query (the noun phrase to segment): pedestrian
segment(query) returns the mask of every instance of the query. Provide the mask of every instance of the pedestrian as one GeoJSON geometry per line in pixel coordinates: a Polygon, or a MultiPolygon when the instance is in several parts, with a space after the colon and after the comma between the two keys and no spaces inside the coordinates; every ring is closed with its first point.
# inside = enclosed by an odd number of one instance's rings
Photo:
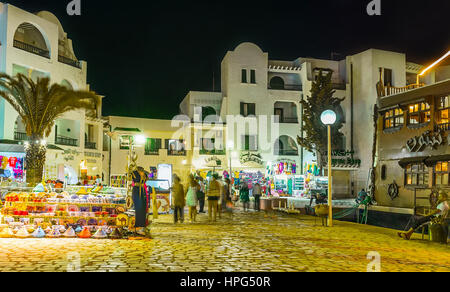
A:
{"type": "Polygon", "coordinates": [[[196,221],[197,210],[197,206],[198,202],[197,193],[199,190],[199,185],[192,174],[189,176],[189,180],[187,188],[186,201],[186,205],[188,206],[189,210],[189,217],[192,224],[196,221]]]}
{"type": "Polygon", "coordinates": [[[249,194],[249,190],[247,182],[243,181],[241,184],[240,189],[240,200],[243,205],[244,212],[245,212],[249,209],[250,201],[249,194]]]}
{"type": "Polygon", "coordinates": [[[261,185],[257,182],[253,187],[253,195],[255,200],[254,205],[254,209],[259,212],[260,210],[260,201],[262,194],[262,189],[261,185]]]}
{"type": "Polygon", "coordinates": [[[147,198],[147,188],[146,183],[148,179],[148,173],[142,167],[138,167],[132,174],[133,185],[132,194],[132,198],[134,206],[135,212],[135,232],[139,235],[146,236],[147,218],[147,209],[148,205],[147,198]]]}
{"type": "Polygon", "coordinates": [[[204,209],[205,203],[205,184],[202,177],[197,177],[197,182],[199,185],[199,190],[197,191],[197,195],[199,206],[199,213],[205,213],[204,209]]]}
{"type": "Polygon", "coordinates": [[[218,202],[220,198],[221,194],[221,187],[218,181],[219,177],[218,174],[213,174],[213,175],[209,184],[207,192],[208,206],[208,211],[209,221],[212,222],[210,221],[216,222],[217,216],[218,206],[218,202]]]}
{"type": "Polygon", "coordinates": [[[232,204],[231,187],[231,183],[230,179],[226,178],[225,181],[223,188],[223,209],[224,211],[228,211],[231,215],[232,213],[232,208],[233,202],[232,204]]]}
{"type": "Polygon", "coordinates": [[[174,210],[174,222],[175,224],[179,222],[182,223],[184,222],[184,215],[185,199],[185,195],[184,188],[179,177],[175,174],[173,179],[172,194],[172,203],[174,210]]]}

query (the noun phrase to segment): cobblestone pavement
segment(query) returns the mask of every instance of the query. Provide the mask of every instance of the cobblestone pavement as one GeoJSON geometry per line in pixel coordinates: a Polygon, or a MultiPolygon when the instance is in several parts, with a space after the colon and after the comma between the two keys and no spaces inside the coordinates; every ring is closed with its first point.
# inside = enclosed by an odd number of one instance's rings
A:
{"type": "Polygon", "coordinates": [[[410,242],[399,239],[393,230],[338,221],[333,228],[322,227],[319,220],[306,216],[278,215],[274,218],[265,218],[264,213],[248,213],[236,212],[231,218],[227,213],[215,224],[208,224],[206,215],[200,215],[198,223],[171,224],[171,216],[161,216],[152,226],[153,239],[149,241],[61,239],[0,239],[0,271],[64,271],[76,269],[83,271],[180,271],[196,272],[207,271],[233,272],[259,271],[263,272],[326,271],[356,271],[365,272],[370,261],[366,258],[369,252],[378,252],[381,256],[381,268],[382,272],[411,271],[450,271],[450,250],[448,246],[421,240],[421,236],[417,235],[410,242]]]}

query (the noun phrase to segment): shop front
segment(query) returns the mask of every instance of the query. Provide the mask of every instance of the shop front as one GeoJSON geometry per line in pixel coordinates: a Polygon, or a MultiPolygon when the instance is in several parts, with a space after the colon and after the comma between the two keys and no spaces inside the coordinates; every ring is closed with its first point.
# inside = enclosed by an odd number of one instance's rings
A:
{"type": "Polygon", "coordinates": [[[437,193],[441,190],[450,191],[450,171],[449,167],[450,159],[449,117],[450,105],[450,80],[414,90],[382,98],[379,105],[380,109],[380,116],[378,122],[376,180],[376,199],[379,206],[389,208],[389,213],[405,213],[404,210],[409,210],[406,214],[428,215],[436,205],[437,193]]]}

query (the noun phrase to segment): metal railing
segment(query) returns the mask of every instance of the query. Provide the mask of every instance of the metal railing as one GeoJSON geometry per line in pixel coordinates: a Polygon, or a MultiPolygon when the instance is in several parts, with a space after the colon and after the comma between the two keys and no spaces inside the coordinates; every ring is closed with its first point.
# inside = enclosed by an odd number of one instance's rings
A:
{"type": "Polygon", "coordinates": [[[278,123],[283,124],[298,124],[298,118],[288,118],[284,117],[278,121],[278,123]]]}
{"type": "Polygon", "coordinates": [[[94,142],[90,142],[86,141],[85,144],[85,148],[87,149],[96,150],[97,148],[96,143],[94,142]]]}
{"type": "Polygon", "coordinates": [[[298,156],[298,151],[296,150],[287,150],[281,149],[277,151],[277,150],[274,151],[274,155],[287,156],[298,156]]]}
{"type": "Polygon", "coordinates": [[[14,140],[19,141],[27,141],[28,139],[28,137],[26,133],[19,132],[15,132],[14,135],[14,140]]]}
{"type": "Polygon", "coordinates": [[[55,140],[55,144],[60,145],[76,147],[78,146],[78,140],[76,139],[59,136],[57,136],[55,140]]]}
{"type": "Polygon", "coordinates": [[[58,60],[61,64],[62,63],[81,69],[81,62],[72,59],[61,55],[58,55],[58,60]]]}
{"type": "Polygon", "coordinates": [[[270,84],[268,89],[273,90],[278,90],[295,91],[301,91],[303,90],[303,86],[301,85],[288,84],[284,84],[284,86],[283,87],[279,86],[281,87],[275,86],[277,87],[271,87],[270,84]]]}
{"type": "Polygon", "coordinates": [[[14,47],[31,53],[50,59],[50,53],[49,51],[44,49],[38,48],[32,45],[16,40],[14,40],[13,45],[14,47]]]}
{"type": "Polygon", "coordinates": [[[184,150],[168,150],[168,156],[186,156],[186,151],[184,150]]]}
{"type": "Polygon", "coordinates": [[[199,154],[202,155],[226,155],[226,154],[225,150],[217,150],[215,149],[211,150],[201,149],[200,151],[199,149],[199,154]]]}

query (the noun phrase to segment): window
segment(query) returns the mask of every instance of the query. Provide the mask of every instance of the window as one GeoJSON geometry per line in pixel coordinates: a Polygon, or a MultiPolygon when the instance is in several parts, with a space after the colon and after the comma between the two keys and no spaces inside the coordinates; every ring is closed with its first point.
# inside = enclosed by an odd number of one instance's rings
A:
{"type": "Polygon", "coordinates": [[[383,165],[381,171],[381,178],[383,181],[386,180],[387,176],[387,169],[386,165],[383,165]]]}
{"type": "Polygon", "coordinates": [[[404,122],[404,113],[402,109],[398,108],[399,109],[392,109],[385,113],[384,118],[384,129],[399,128],[403,126],[404,122]]]}
{"type": "Polygon", "coordinates": [[[165,144],[169,156],[184,156],[186,155],[185,146],[185,141],[183,140],[167,140],[169,139],[165,140],[166,146],[165,144]]]}
{"type": "Polygon", "coordinates": [[[242,69],[241,78],[241,82],[244,83],[248,83],[247,78],[247,71],[246,69],[242,69]]]}
{"type": "Polygon", "coordinates": [[[445,130],[449,130],[450,118],[449,120],[450,104],[450,96],[444,96],[446,97],[442,97],[438,98],[437,106],[438,116],[438,124],[441,125],[445,125],[447,126],[445,130]]]}
{"type": "Polygon", "coordinates": [[[256,84],[256,72],[255,70],[251,70],[251,74],[250,81],[251,84],[256,84]]]}
{"type": "Polygon", "coordinates": [[[386,69],[385,67],[384,72],[384,86],[393,86],[393,74],[392,69],[386,69]]]}
{"type": "Polygon", "coordinates": [[[248,151],[257,151],[258,149],[258,145],[257,136],[255,135],[244,135],[246,136],[242,136],[242,141],[241,150],[248,151]]]}
{"type": "Polygon", "coordinates": [[[428,181],[429,177],[428,168],[425,164],[421,163],[417,163],[415,164],[411,164],[406,167],[405,172],[405,185],[412,186],[428,186],[428,181]]]}
{"type": "Polygon", "coordinates": [[[132,138],[132,136],[127,135],[123,135],[119,137],[119,146],[120,150],[129,150],[130,144],[130,142],[132,138]]]}
{"type": "Polygon", "coordinates": [[[252,103],[241,103],[241,111],[240,109],[241,114],[243,117],[256,116],[256,104],[252,103]]]}
{"type": "Polygon", "coordinates": [[[160,139],[148,138],[146,139],[145,148],[145,155],[159,155],[159,151],[162,147],[162,140],[160,139]]]}
{"type": "Polygon", "coordinates": [[[201,140],[200,155],[224,155],[225,153],[224,149],[222,144],[217,144],[216,146],[216,139],[206,138],[202,138],[201,140]]]}
{"type": "Polygon", "coordinates": [[[409,124],[412,125],[422,124],[427,123],[431,121],[431,114],[430,105],[427,103],[420,103],[418,104],[410,105],[409,108],[409,124]]]}
{"type": "Polygon", "coordinates": [[[450,181],[449,180],[450,177],[449,172],[450,174],[449,167],[449,162],[447,161],[445,162],[441,162],[437,163],[434,170],[435,174],[435,185],[438,186],[446,186],[450,185],[450,181]]]}

